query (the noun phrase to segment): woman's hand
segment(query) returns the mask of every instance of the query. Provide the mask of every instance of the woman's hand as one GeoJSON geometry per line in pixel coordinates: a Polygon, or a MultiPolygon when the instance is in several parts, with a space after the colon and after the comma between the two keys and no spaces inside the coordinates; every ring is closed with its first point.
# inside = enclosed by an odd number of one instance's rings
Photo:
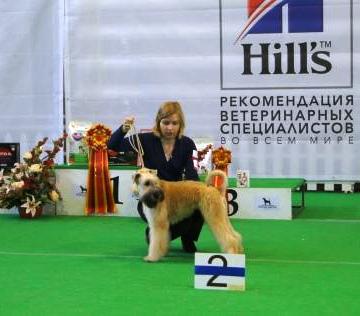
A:
{"type": "Polygon", "coordinates": [[[125,117],[124,121],[122,125],[122,131],[125,133],[127,133],[130,129],[133,124],[134,124],[135,120],[136,119],[132,116],[128,116],[130,117],[125,117]]]}

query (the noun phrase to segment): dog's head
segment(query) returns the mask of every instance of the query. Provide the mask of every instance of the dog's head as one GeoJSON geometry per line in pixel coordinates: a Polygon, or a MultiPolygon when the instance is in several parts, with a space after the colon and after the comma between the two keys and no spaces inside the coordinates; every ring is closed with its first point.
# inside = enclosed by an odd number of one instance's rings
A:
{"type": "Polygon", "coordinates": [[[156,174],[156,171],[151,169],[145,168],[140,168],[133,176],[133,182],[132,191],[135,196],[141,196],[147,191],[151,188],[156,187],[154,186],[159,186],[159,179],[156,174]]]}
{"type": "Polygon", "coordinates": [[[132,191],[135,196],[139,197],[141,202],[143,202],[146,206],[150,208],[154,208],[158,202],[164,201],[164,195],[163,191],[160,187],[160,181],[156,174],[156,171],[146,168],[142,168],[137,171],[133,176],[133,182],[132,191]]]}

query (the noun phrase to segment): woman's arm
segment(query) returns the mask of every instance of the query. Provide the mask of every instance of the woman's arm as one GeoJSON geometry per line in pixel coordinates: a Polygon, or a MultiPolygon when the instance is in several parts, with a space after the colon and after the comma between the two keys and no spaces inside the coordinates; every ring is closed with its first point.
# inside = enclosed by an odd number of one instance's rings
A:
{"type": "Polygon", "coordinates": [[[118,152],[123,151],[128,151],[133,150],[127,138],[125,138],[126,133],[123,132],[123,126],[120,126],[111,136],[108,142],[108,149],[110,149],[118,152]]]}
{"type": "Polygon", "coordinates": [[[188,138],[189,141],[187,145],[186,146],[186,161],[184,171],[184,176],[186,180],[193,180],[198,181],[199,179],[199,177],[197,171],[194,166],[193,160],[192,158],[193,150],[197,150],[194,142],[192,139],[188,138]]]}
{"type": "Polygon", "coordinates": [[[131,116],[127,116],[129,117],[125,117],[123,122],[121,126],[114,132],[108,142],[108,148],[119,152],[122,151],[128,151],[132,149],[132,148],[128,139],[125,139],[125,136],[127,133],[131,128],[135,121],[135,117],[131,116]]]}

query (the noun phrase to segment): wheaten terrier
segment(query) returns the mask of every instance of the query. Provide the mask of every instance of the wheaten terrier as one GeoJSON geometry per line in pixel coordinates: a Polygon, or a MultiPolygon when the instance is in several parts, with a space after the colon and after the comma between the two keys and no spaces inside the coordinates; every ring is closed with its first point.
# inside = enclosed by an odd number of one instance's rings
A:
{"type": "Polygon", "coordinates": [[[194,210],[199,209],[218,242],[223,252],[235,254],[243,252],[241,237],[233,228],[230,222],[227,212],[227,205],[225,197],[227,178],[224,172],[218,170],[214,170],[210,172],[205,183],[194,181],[184,181],[172,182],[161,180],[156,176],[156,173],[149,169],[143,168],[136,172],[133,178],[133,193],[138,196],[143,204],[144,212],[150,228],[150,239],[148,255],[143,259],[147,261],[157,261],[167,253],[170,239],[169,232],[169,228],[170,224],[174,224],[185,218],[190,216],[194,210]],[[222,185],[216,188],[211,185],[215,176],[221,180],[222,185]]]}

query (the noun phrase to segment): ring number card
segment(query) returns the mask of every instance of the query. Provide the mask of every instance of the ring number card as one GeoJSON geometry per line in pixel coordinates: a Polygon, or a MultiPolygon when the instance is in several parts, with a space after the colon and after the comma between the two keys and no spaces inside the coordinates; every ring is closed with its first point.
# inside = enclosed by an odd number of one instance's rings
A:
{"type": "Polygon", "coordinates": [[[228,290],[245,291],[245,255],[241,254],[206,253],[195,253],[195,270],[194,287],[198,289],[228,290]]]}
{"type": "Polygon", "coordinates": [[[13,169],[14,165],[14,164],[20,162],[20,144],[18,143],[0,143],[0,171],[5,168],[5,173],[9,173],[12,167],[13,169]]]}

